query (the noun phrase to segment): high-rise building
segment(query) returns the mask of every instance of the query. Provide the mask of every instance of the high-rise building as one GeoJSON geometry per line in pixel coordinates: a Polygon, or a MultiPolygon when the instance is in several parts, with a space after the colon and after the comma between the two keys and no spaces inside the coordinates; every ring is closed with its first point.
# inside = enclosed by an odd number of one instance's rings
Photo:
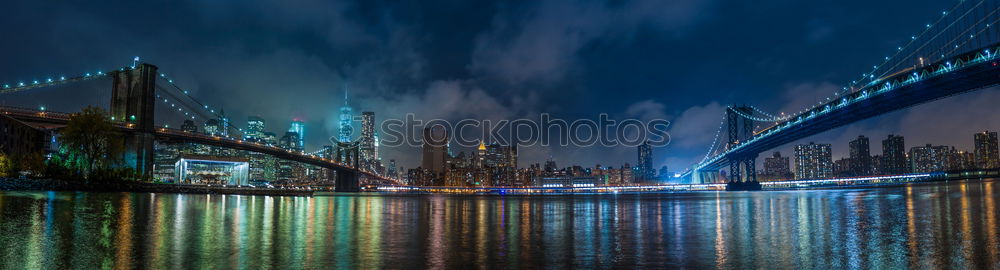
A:
{"type": "Polygon", "coordinates": [[[291,122],[288,132],[292,132],[296,133],[297,137],[297,145],[301,151],[299,152],[304,151],[304,144],[305,126],[304,122],[297,118],[291,122]]]}
{"type": "Polygon", "coordinates": [[[222,136],[222,130],[221,123],[216,119],[210,119],[205,122],[203,130],[204,130],[204,134],[214,136],[222,136]]]}
{"type": "Polygon", "coordinates": [[[638,173],[635,178],[640,182],[645,181],[649,181],[653,180],[655,174],[655,170],[652,164],[652,147],[647,140],[638,146],[638,173]]]}
{"type": "Polygon", "coordinates": [[[438,125],[436,126],[424,128],[423,133],[422,162],[423,169],[426,169],[435,174],[439,174],[444,172],[445,168],[446,157],[448,152],[449,135],[447,131],[443,126],[438,125]]]}
{"type": "Polygon", "coordinates": [[[868,137],[862,136],[858,136],[858,138],[849,142],[849,152],[850,156],[849,175],[856,176],[863,176],[872,175],[873,171],[868,137]]]}
{"type": "Polygon", "coordinates": [[[984,131],[975,134],[975,154],[977,166],[981,169],[991,169],[1000,167],[1000,155],[998,155],[998,141],[997,132],[984,131]]]}
{"type": "Polygon", "coordinates": [[[181,130],[187,132],[196,133],[198,129],[196,124],[191,120],[185,120],[181,126],[181,130]]]}
{"type": "Polygon", "coordinates": [[[226,117],[224,110],[225,109],[221,109],[219,115],[218,126],[219,124],[219,131],[218,129],[219,136],[225,137],[229,137],[229,127],[231,127],[230,121],[228,117],[226,117]]]}
{"type": "Polygon", "coordinates": [[[947,170],[972,170],[978,167],[975,156],[973,152],[962,151],[958,151],[951,149],[952,154],[949,158],[946,167],[947,170]]]}
{"type": "Polygon", "coordinates": [[[834,161],[832,173],[831,177],[843,177],[852,176],[853,174],[851,169],[852,161],[850,158],[842,158],[834,161]]]}
{"type": "Polygon", "coordinates": [[[786,180],[791,177],[791,174],[789,162],[789,158],[781,156],[780,152],[774,151],[771,157],[764,158],[764,174],[766,179],[773,180],[786,180]]]}
{"type": "Polygon", "coordinates": [[[390,159],[387,170],[387,174],[388,176],[393,178],[398,177],[397,167],[395,159],[390,159]]]}
{"type": "Polygon", "coordinates": [[[882,160],[881,162],[882,166],[879,170],[881,174],[891,175],[896,174],[904,174],[909,172],[909,163],[907,159],[903,136],[888,135],[886,139],[882,141],[882,160]]]}
{"type": "Polygon", "coordinates": [[[377,141],[375,131],[375,121],[374,112],[367,111],[362,113],[362,125],[360,141],[360,151],[362,167],[372,171],[375,161],[378,160],[376,149],[377,141]]]}
{"type": "Polygon", "coordinates": [[[343,142],[350,142],[353,132],[353,109],[348,104],[347,90],[345,87],[344,94],[344,105],[340,109],[339,122],[339,126],[338,141],[343,142]]]}
{"type": "Polygon", "coordinates": [[[816,144],[811,141],[808,145],[795,145],[795,179],[815,179],[832,177],[832,170],[833,165],[831,153],[831,144],[816,144]]]}
{"type": "Polygon", "coordinates": [[[247,122],[247,128],[244,134],[244,140],[251,142],[262,142],[263,133],[265,132],[265,121],[261,117],[257,116],[249,116],[247,122]]]}
{"type": "Polygon", "coordinates": [[[287,131],[281,138],[279,143],[280,147],[284,149],[294,151],[301,152],[303,151],[302,146],[298,143],[300,142],[298,133],[291,131],[287,131]]]}
{"type": "Polygon", "coordinates": [[[952,154],[952,148],[947,146],[932,146],[930,143],[925,146],[921,146],[910,148],[911,171],[915,173],[923,173],[945,171],[947,168],[947,163],[952,154]]]}

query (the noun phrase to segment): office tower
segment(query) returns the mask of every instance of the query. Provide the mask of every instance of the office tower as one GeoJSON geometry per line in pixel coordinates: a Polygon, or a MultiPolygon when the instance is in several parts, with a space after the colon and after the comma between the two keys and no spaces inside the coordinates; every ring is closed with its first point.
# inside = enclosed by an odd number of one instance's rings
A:
{"type": "Polygon", "coordinates": [[[338,141],[343,142],[350,142],[353,131],[353,114],[352,116],[353,110],[348,104],[348,100],[347,91],[345,87],[344,98],[344,105],[340,108],[338,141]]]}
{"type": "Polygon", "coordinates": [[[947,168],[947,162],[952,153],[952,148],[947,146],[934,146],[928,144],[923,146],[914,147],[910,149],[911,171],[915,173],[923,173],[945,171],[947,168]]]}
{"type": "Polygon", "coordinates": [[[376,141],[374,112],[362,112],[362,125],[360,141],[360,152],[363,168],[370,170],[373,170],[373,165],[378,158],[376,155],[376,141]]]}
{"type": "Polygon", "coordinates": [[[262,136],[262,142],[266,145],[273,146],[278,144],[278,139],[275,133],[271,132],[264,132],[262,136]]]}
{"type": "Polygon", "coordinates": [[[187,132],[196,133],[198,129],[196,124],[191,120],[185,120],[181,126],[181,130],[187,132]]]}
{"type": "Polygon", "coordinates": [[[974,135],[975,143],[975,154],[977,166],[981,169],[991,169],[1000,167],[1000,156],[998,156],[998,141],[997,132],[983,131],[974,135]]]}
{"type": "Polygon", "coordinates": [[[424,128],[423,133],[422,164],[423,169],[426,169],[435,174],[439,174],[444,172],[446,158],[448,151],[449,134],[443,126],[438,125],[436,126],[424,128]]]}
{"type": "Polygon", "coordinates": [[[387,170],[387,176],[395,178],[396,177],[398,177],[397,168],[397,167],[395,159],[390,159],[387,170]]]}
{"type": "Polygon", "coordinates": [[[882,141],[882,167],[880,170],[882,174],[890,175],[899,174],[904,174],[909,172],[909,164],[905,151],[904,138],[901,136],[889,135],[886,139],[882,141]]]}
{"type": "Polygon", "coordinates": [[[785,180],[791,176],[790,166],[789,162],[789,158],[781,156],[780,152],[774,151],[771,157],[766,157],[764,160],[764,174],[768,179],[773,180],[785,180]]]}
{"type": "Polygon", "coordinates": [[[808,145],[795,145],[795,179],[815,179],[832,177],[832,170],[833,165],[831,153],[831,144],[816,144],[811,141],[808,145]]]}
{"type": "Polygon", "coordinates": [[[655,170],[652,164],[652,147],[647,140],[638,146],[638,173],[636,176],[636,180],[640,181],[648,181],[653,180],[655,174],[655,170]]]}
{"type": "Polygon", "coordinates": [[[221,130],[222,130],[221,123],[216,119],[210,119],[205,122],[203,130],[204,130],[204,134],[214,136],[220,136],[222,135],[221,130]]]}
{"type": "Polygon", "coordinates": [[[291,122],[288,132],[292,132],[296,133],[297,137],[297,146],[299,147],[300,151],[304,151],[304,144],[305,126],[304,122],[297,118],[291,122]]]}
{"type": "Polygon", "coordinates": [[[849,152],[850,156],[849,169],[849,175],[856,176],[865,176],[873,174],[869,143],[869,139],[864,136],[858,136],[858,138],[849,142],[849,152]]]}
{"type": "Polygon", "coordinates": [[[252,142],[262,142],[263,133],[265,132],[265,121],[261,117],[257,116],[249,116],[247,122],[247,128],[244,134],[244,140],[252,142]]]}
{"type": "Polygon", "coordinates": [[[287,131],[282,137],[279,142],[279,147],[288,150],[300,152],[303,150],[299,144],[299,137],[298,133],[291,131],[287,131]]]}
{"type": "Polygon", "coordinates": [[[222,109],[219,114],[218,127],[219,125],[218,130],[219,136],[225,137],[229,137],[229,128],[231,125],[228,118],[225,114],[224,109],[222,109]]]}

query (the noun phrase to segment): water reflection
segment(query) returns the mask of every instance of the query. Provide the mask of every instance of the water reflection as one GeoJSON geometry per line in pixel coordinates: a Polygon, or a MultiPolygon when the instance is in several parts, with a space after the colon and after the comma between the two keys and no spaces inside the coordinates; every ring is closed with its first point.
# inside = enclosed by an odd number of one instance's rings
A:
{"type": "Polygon", "coordinates": [[[440,267],[467,268],[475,265],[500,268],[541,267],[607,268],[616,266],[745,268],[996,268],[1000,257],[1000,236],[997,231],[997,183],[990,180],[870,189],[739,193],[624,194],[531,196],[351,195],[307,198],[287,197],[114,193],[6,192],[0,195],[0,268],[313,268],[397,268],[440,267]]]}

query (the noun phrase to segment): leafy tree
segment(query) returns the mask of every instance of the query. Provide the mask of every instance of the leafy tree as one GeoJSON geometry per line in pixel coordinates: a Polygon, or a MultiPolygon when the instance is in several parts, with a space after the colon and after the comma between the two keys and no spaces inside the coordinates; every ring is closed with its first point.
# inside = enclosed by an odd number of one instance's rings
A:
{"type": "Polygon", "coordinates": [[[60,139],[70,156],[78,157],[79,162],[73,162],[83,170],[85,175],[96,170],[107,168],[121,162],[124,147],[123,136],[109,119],[108,113],[98,107],[88,106],[78,113],[72,115],[66,127],[60,131],[60,139]]]}
{"type": "Polygon", "coordinates": [[[13,177],[14,166],[13,161],[6,154],[2,153],[0,153],[0,177],[13,177]]]}

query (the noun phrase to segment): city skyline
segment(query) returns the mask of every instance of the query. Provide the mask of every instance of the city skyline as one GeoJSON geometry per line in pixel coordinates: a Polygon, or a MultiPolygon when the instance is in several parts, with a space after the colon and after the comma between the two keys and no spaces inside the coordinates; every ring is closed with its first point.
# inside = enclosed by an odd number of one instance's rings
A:
{"type": "MultiPolygon", "coordinates": [[[[466,23],[459,29],[448,30],[431,17],[447,10],[411,10],[398,5],[382,5],[378,11],[360,3],[327,6],[335,16],[289,16],[286,12],[252,30],[255,35],[291,38],[289,42],[267,43],[246,35],[252,29],[224,21],[211,28],[213,17],[248,18],[267,8],[255,5],[228,11],[189,3],[161,7],[163,11],[195,18],[176,24],[151,23],[152,32],[135,25],[116,23],[105,11],[78,7],[50,11],[68,17],[79,18],[92,27],[76,28],[81,23],[56,20],[5,30],[5,36],[31,36],[38,46],[11,46],[9,64],[0,71],[15,79],[108,66],[113,67],[136,55],[182,74],[175,75],[185,88],[211,97],[205,103],[226,108],[231,120],[259,114],[275,125],[296,117],[306,121],[306,149],[319,149],[337,130],[337,109],[343,102],[343,89],[348,84],[355,109],[376,111],[381,119],[397,118],[404,112],[416,112],[426,119],[443,116],[510,119],[545,111],[564,118],[594,117],[594,110],[620,116],[662,117],[673,121],[674,143],[655,150],[654,167],[665,164],[674,169],[696,162],[715,129],[725,104],[752,103],[771,111],[794,112],[827,96],[910,37],[948,5],[938,2],[904,5],[851,1],[836,3],[800,3],[790,6],[767,4],[727,7],[685,1],[678,3],[655,3],[683,15],[667,21],[645,11],[642,1],[612,8],[597,4],[544,2],[503,5],[494,3],[477,10],[459,4],[448,9],[468,10],[468,16],[446,17],[466,23]],[[133,42],[109,45],[95,39],[73,48],[51,49],[49,44],[63,44],[64,37],[24,33],[74,32],[83,37],[96,30],[134,37],[133,42]],[[555,23],[551,29],[533,27],[551,23],[545,18],[564,18],[567,10],[588,11],[603,24],[555,23]],[[712,80],[711,67],[724,67],[748,73],[725,80],[712,80]],[[719,40],[723,35],[748,41],[738,50],[729,50],[719,40]],[[164,48],[191,43],[189,56],[170,55],[164,48]],[[634,74],[611,68],[632,62],[647,71],[634,74]],[[789,18],[766,18],[773,8],[793,10],[789,18]],[[159,37],[154,32],[190,31],[190,37],[159,37]],[[482,61],[510,56],[511,61],[488,67],[482,61]],[[582,41],[557,34],[561,29],[584,36],[582,41]],[[525,51],[529,44],[546,44],[547,50],[525,51]],[[647,47],[667,48],[656,55],[644,55],[647,47]],[[248,93],[232,96],[216,95],[238,88],[248,93]],[[287,29],[303,29],[304,37],[288,36],[287,29]],[[845,40],[875,40],[861,47],[845,40]],[[414,41],[414,33],[427,33],[426,41],[414,41]],[[861,20],[885,27],[871,28],[856,23],[861,20]],[[852,9],[852,16],[838,16],[837,10],[852,9]],[[507,29],[489,19],[512,22],[507,29]],[[692,58],[715,53],[718,60],[692,58]],[[535,16],[512,12],[521,9],[536,12],[535,16]],[[633,15],[628,19],[616,19],[615,13],[633,15]],[[475,102],[483,106],[472,107],[458,101],[475,102]],[[273,75],[281,80],[259,80],[273,75]],[[771,28],[767,33],[749,30],[771,28]]],[[[891,133],[907,135],[914,143],[943,143],[967,149],[969,145],[936,130],[952,130],[963,133],[1000,127],[1000,119],[984,113],[998,94],[996,90],[986,90],[912,108],[819,135],[811,140],[844,143],[861,132],[875,139],[891,133]],[[935,112],[954,109],[954,116],[946,117],[935,112]]],[[[583,164],[606,162],[624,163],[635,158],[632,149],[596,147],[586,150],[563,147],[522,148],[521,161],[538,163],[551,157],[583,164]]],[[[421,162],[418,147],[385,148],[384,156],[392,156],[403,166],[414,167],[421,162]]],[[[8,10],[37,10],[39,4],[8,2],[8,10]]],[[[19,104],[28,97],[14,95],[1,100],[7,104],[19,104]]],[[[58,111],[76,111],[56,102],[44,105],[58,111]]],[[[147,20],[162,23],[176,17],[157,15],[147,20]]],[[[19,14],[3,20],[20,20],[19,14]]],[[[126,17],[140,12],[120,12],[126,17]]],[[[72,93],[52,89],[53,94],[72,93]]]]}

